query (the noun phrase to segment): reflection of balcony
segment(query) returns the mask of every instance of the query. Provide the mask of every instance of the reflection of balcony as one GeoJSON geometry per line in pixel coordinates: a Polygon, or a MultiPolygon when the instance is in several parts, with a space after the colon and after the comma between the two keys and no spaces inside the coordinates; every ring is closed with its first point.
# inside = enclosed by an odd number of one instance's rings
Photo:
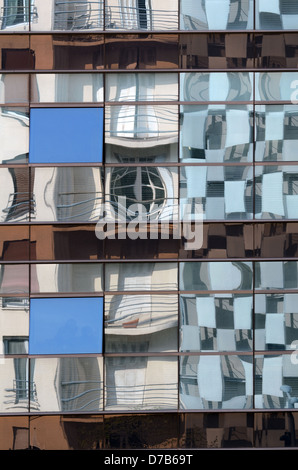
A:
{"type": "Polygon", "coordinates": [[[80,218],[97,220],[99,217],[101,209],[101,205],[103,201],[103,198],[100,192],[80,193],[77,192],[73,193],[59,193],[58,197],[57,212],[57,220],[70,220],[76,218],[80,218]],[[83,200],[74,200],[79,198],[79,197],[83,200]]]}
{"type": "Polygon", "coordinates": [[[103,1],[91,1],[87,3],[86,1],[55,1],[54,25],[54,29],[61,30],[90,29],[98,28],[99,29],[103,29],[103,1]]]}
{"type": "Polygon", "coordinates": [[[1,14],[0,19],[1,25],[1,29],[3,29],[20,24],[29,23],[29,18],[32,23],[37,17],[37,11],[36,7],[31,6],[22,4],[23,5],[11,6],[5,6],[1,7],[1,14]]]}
{"type": "Polygon", "coordinates": [[[23,407],[28,411],[29,401],[30,399],[30,405],[34,404],[38,410],[37,398],[36,385],[34,381],[30,381],[30,385],[28,380],[20,379],[14,379],[13,383],[13,387],[10,389],[5,389],[5,392],[9,394],[5,403],[7,405],[16,405],[19,407],[23,407]]]}
{"type": "Polygon", "coordinates": [[[177,12],[165,10],[154,10],[145,6],[145,1],[139,1],[139,6],[137,7],[124,6],[116,7],[110,7],[106,17],[106,29],[114,29],[157,30],[162,30],[177,29],[178,25],[178,17],[177,12]],[[110,22],[107,22],[107,18],[110,18],[110,22]]]}

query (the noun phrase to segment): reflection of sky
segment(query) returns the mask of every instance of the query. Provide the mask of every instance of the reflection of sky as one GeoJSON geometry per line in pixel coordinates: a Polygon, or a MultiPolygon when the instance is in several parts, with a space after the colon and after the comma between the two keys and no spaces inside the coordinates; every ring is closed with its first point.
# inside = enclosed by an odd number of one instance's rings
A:
{"type": "Polygon", "coordinates": [[[30,310],[29,354],[81,354],[102,353],[102,320],[103,302],[102,298],[49,298],[47,299],[31,299],[30,310]]]}

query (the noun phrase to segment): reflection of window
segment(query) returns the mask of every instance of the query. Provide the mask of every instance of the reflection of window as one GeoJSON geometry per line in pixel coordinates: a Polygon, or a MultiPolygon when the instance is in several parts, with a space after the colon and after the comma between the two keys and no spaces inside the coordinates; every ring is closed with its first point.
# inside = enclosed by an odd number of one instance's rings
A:
{"type": "Polygon", "coordinates": [[[54,22],[54,29],[63,30],[86,29],[98,28],[103,29],[103,17],[102,13],[104,1],[77,0],[79,1],[63,0],[65,1],[55,1],[54,22]]]}
{"type": "Polygon", "coordinates": [[[4,5],[1,10],[2,29],[16,25],[24,23],[29,23],[30,11],[30,6],[33,7],[34,0],[18,0],[4,0],[4,5]]]}

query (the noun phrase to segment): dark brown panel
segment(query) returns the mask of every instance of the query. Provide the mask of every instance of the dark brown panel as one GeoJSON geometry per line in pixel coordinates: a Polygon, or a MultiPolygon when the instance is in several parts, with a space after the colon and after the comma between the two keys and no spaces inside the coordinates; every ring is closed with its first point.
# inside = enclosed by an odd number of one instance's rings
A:
{"type": "Polygon", "coordinates": [[[0,420],[0,450],[29,450],[29,416],[2,416],[0,420]]]}
{"type": "Polygon", "coordinates": [[[30,48],[28,35],[5,35],[1,36],[0,52],[1,56],[1,70],[30,70],[34,69],[35,59],[34,55],[34,51],[30,48]]]}
{"type": "Polygon", "coordinates": [[[256,62],[257,67],[264,68],[297,68],[298,50],[298,33],[261,33],[255,35],[255,39],[257,63],[256,62]]]}
{"type": "Polygon", "coordinates": [[[29,227],[24,225],[18,225],[20,226],[13,225],[9,226],[8,225],[4,226],[0,226],[0,261],[24,261],[29,260],[29,227]]]}
{"type": "Polygon", "coordinates": [[[257,224],[255,228],[255,245],[256,255],[265,258],[298,257],[298,223],[294,222],[268,222],[257,224]]]}

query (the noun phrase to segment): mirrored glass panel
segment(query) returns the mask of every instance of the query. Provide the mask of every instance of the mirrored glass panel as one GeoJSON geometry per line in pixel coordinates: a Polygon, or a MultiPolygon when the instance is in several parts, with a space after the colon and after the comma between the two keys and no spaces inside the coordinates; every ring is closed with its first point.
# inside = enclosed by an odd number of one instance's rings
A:
{"type": "Polygon", "coordinates": [[[28,225],[18,224],[20,225],[14,225],[9,225],[1,226],[0,237],[0,260],[5,262],[6,261],[15,261],[17,262],[29,260],[29,229],[28,225]]]}
{"type": "Polygon", "coordinates": [[[33,408],[36,401],[34,381],[30,372],[29,371],[29,358],[15,357],[17,358],[2,358],[0,361],[1,389],[0,402],[0,412],[5,414],[6,413],[12,414],[29,412],[29,402],[32,402],[33,408]]]}
{"type": "Polygon", "coordinates": [[[215,291],[252,290],[253,273],[253,267],[252,262],[194,262],[188,261],[190,262],[180,263],[180,290],[192,291],[196,290],[200,291],[211,290],[215,291]]]}
{"type": "Polygon", "coordinates": [[[1,189],[0,196],[0,222],[10,222],[14,223],[21,222],[25,222],[29,220],[34,211],[34,199],[30,193],[30,188],[29,169],[21,167],[10,167],[8,168],[0,168],[0,185],[1,189]]]}
{"type": "Polygon", "coordinates": [[[142,294],[138,295],[105,295],[105,352],[112,352],[120,353],[129,352],[145,352],[172,351],[177,350],[178,300],[177,296],[168,294],[162,295],[147,295],[142,294]]]}
{"type": "Polygon", "coordinates": [[[279,289],[298,289],[298,263],[295,261],[262,261],[260,262],[255,262],[255,288],[259,290],[272,289],[272,290],[279,289]]]}
{"type": "Polygon", "coordinates": [[[239,30],[252,29],[253,27],[254,4],[253,0],[237,0],[233,1],[225,0],[180,0],[180,28],[183,30],[239,30]]]}
{"type": "Polygon", "coordinates": [[[123,357],[107,357],[105,361],[105,410],[148,410],[177,409],[178,401],[177,357],[131,356],[123,357]]]}
{"type": "Polygon", "coordinates": [[[255,107],[256,133],[255,156],[256,161],[298,161],[297,151],[298,135],[298,107],[295,105],[265,105],[255,107]]]}
{"type": "Polygon", "coordinates": [[[46,1],[42,0],[31,0],[32,4],[33,16],[31,22],[31,30],[36,31],[42,31],[59,30],[64,31],[99,30],[103,30],[104,17],[103,12],[104,0],[86,0],[82,1],[76,0],[63,0],[59,1],[51,0],[46,1]]]}
{"type": "Polygon", "coordinates": [[[105,67],[108,69],[132,70],[143,69],[174,69],[178,68],[179,51],[177,34],[157,34],[141,35],[133,34],[125,35],[125,41],[123,35],[115,35],[111,34],[105,37],[105,67]]]}
{"type": "Polygon", "coordinates": [[[142,262],[140,263],[107,263],[105,266],[105,290],[112,291],[167,291],[178,290],[178,267],[177,263],[150,263],[142,262]]]}
{"type": "Polygon", "coordinates": [[[36,167],[31,169],[31,181],[33,186],[34,212],[31,216],[31,221],[83,222],[92,221],[97,222],[102,211],[103,197],[103,180],[102,169],[98,167],[57,167],[44,167],[40,168],[36,167]]]}
{"type": "Polygon", "coordinates": [[[68,293],[85,293],[102,292],[103,288],[102,281],[102,265],[97,263],[75,263],[71,264],[67,263],[53,263],[49,264],[30,264],[30,285],[31,293],[56,293],[61,292],[68,293]]]}
{"type": "Polygon", "coordinates": [[[255,205],[255,217],[259,219],[297,219],[298,215],[298,165],[272,166],[255,166],[255,188],[256,192],[255,205]]]}
{"type": "Polygon", "coordinates": [[[0,330],[1,339],[0,337],[0,354],[11,355],[15,354],[16,355],[28,354],[29,324],[29,297],[8,295],[0,296],[1,325],[0,330]]]}
{"type": "Polygon", "coordinates": [[[252,350],[253,332],[252,333],[253,295],[225,294],[211,295],[185,294],[180,296],[180,351],[184,352],[201,351],[248,351],[252,350]]]}
{"type": "Polygon", "coordinates": [[[135,224],[147,222],[147,217],[153,221],[160,220],[166,221],[172,219],[177,212],[178,196],[178,172],[177,168],[166,167],[140,166],[120,166],[122,167],[106,168],[105,183],[106,183],[105,194],[106,199],[105,208],[107,212],[106,220],[119,220],[131,222],[127,229],[127,234],[130,230],[135,231],[135,224]]]}
{"type": "Polygon", "coordinates": [[[29,145],[29,110],[26,108],[18,108],[0,107],[0,139],[1,143],[0,152],[0,164],[12,164],[27,163],[28,161],[29,145]]]}
{"type": "Polygon", "coordinates": [[[180,159],[186,163],[197,163],[210,162],[219,164],[223,162],[248,162],[252,161],[253,155],[253,111],[251,106],[212,105],[206,106],[183,105],[180,111],[180,159]]]}
{"type": "Polygon", "coordinates": [[[30,6],[33,7],[35,0],[1,0],[0,4],[1,10],[1,15],[0,19],[1,23],[1,30],[8,31],[18,31],[20,32],[29,30],[29,24],[36,16],[34,9],[32,7],[32,12],[30,16],[30,6]]]}
{"type": "Polygon", "coordinates": [[[122,0],[120,3],[115,0],[106,0],[107,16],[105,22],[105,29],[143,30],[178,30],[178,0],[164,0],[162,3],[157,0],[122,0]]]}
{"type": "Polygon", "coordinates": [[[8,295],[13,294],[25,295],[29,293],[29,265],[23,264],[0,264],[0,277],[1,281],[0,288],[0,295],[10,296],[8,295]]]}
{"type": "Polygon", "coordinates": [[[216,355],[204,355],[202,356],[184,356],[180,358],[180,408],[185,409],[247,409],[252,408],[253,390],[253,360],[252,356],[216,355]]]}
{"type": "Polygon", "coordinates": [[[298,14],[298,7],[296,1],[282,0],[278,2],[270,2],[262,0],[256,0],[256,29],[267,30],[292,30],[297,28],[298,14]]]}
{"type": "Polygon", "coordinates": [[[253,219],[253,167],[242,166],[185,166],[181,168],[180,179],[180,201],[181,205],[188,205],[197,204],[201,207],[202,213],[203,220],[218,220],[253,219]]]}
{"type": "Polygon", "coordinates": [[[257,393],[255,395],[255,408],[272,408],[270,409],[283,408],[292,409],[297,408],[298,400],[298,378],[297,357],[294,361],[291,353],[281,355],[261,355],[256,357],[255,378],[255,385],[257,393]]]}
{"type": "MultiPolygon", "coordinates": [[[[298,38],[296,33],[261,33],[255,35],[255,43],[256,67],[274,69],[287,68],[291,68],[295,69],[297,65],[297,58],[298,38]]],[[[278,1],[273,4],[278,6],[278,1]]],[[[263,3],[265,3],[269,5],[268,1],[263,3]]]]}
{"type": "Polygon", "coordinates": [[[145,163],[178,161],[178,106],[152,105],[123,105],[121,106],[105,106],[105,136],[106,162],[119,163],[145,163]]]}
{"type": "Polygon", "coordinates": [[[78,413],[103,411],[103,357],[63,357],[57,358],[53,357],[51,358],[40,358],[34,359],[34,367],[31,366],[32,379],[35,389],[35,402],[31,403],[31,411],[40,412],[71,412],[78,413]]]}
{"type": "MultiPolygon", "coordinates": [[[[35,65],[35,61],[34,50],[30,47],[29,40],[29,35],[23,34],[15,34],[7,34],[1,35],[1,59],[0,64],[2,70],[11,70],[15,71],[24,70],[30,70],[34,69],[35,65]]],[[[15,0],[13,0],[15,4],[15,0]]]]}
{"type": "Polygon", "coordinates": [[[183,101],[197,101],[201,102],[210,101],[252,101],[253,93],[253,74],[248,72],[213,72],[209,73],[205,72],[199,73],[180,73],[180,99],[183,101]]]}
{"type": "Polygon", "coordinates": [[[298,73],[294,71],[278,71],[276,72],[255,72],[255,99],[258,101],[266,101],[270,102],[281,101],[287,101],[296,102],[297,105],[298,95],[297,91],[298,87],[298,73]]]}
{"type": "Polygon", "coordinates": [[[0,74],[0,102],[5,104],[6,103],[14,103],[27,104],[29,101],[29,75],[25,74],[10,74],[0,74]]]}
{"type": "Polygon", "coordinates": [[[255,294],[255,346],[257,350],[286,350],[295,349],[298,342],[298,294],[281,292],[280,294],[255,294]]]}
{"type": "Polygon", "coordinates": [[[274,258],[296,258],[298,255],[298,241],[296,241],[296,237],[298,229],[298,225],[296,221],[288,222],[272,222],[264,221],[264,223],[258,223],[255,227],[254,232],[255,238],[254,240],[255,252],[259,256],[265,258],[272,258],[274,253],[274,258]]]}
{"type": "Polygon", "coordinates": [[[171,101],[178,100],[178,75],[174,73],[125,73],[121,74],[116,73],[112,74],[107,74],[105,80],[106,80],[105,85],[106,101],[118,102],[153,101],[171,101]]]}
{"type": "Polygon", "coordinates": [[[0,446],[1,450],[7,451],[16,450],[29,450],[29,416],[2,416],[0,426],[1,431],[0,434],[0,446]]]}
{"type": "Polygon", "coordinates": [[[87,74],[74,73],[70,74],[63,73],[57,74],[31,74],[31,101],[38,103],[46,103],[63,102],[68,103],[79,102],[90,103],[103,101],[103,78],[102,74],[87,74]]]}

